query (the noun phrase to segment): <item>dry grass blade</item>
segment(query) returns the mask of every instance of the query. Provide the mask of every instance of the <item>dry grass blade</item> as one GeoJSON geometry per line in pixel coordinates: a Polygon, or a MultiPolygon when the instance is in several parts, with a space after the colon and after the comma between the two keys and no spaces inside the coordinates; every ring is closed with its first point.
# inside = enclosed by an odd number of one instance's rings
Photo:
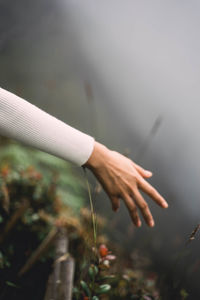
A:
{"type": "Polygon", "coordinates": [[[86,170],[87,169],[83,168],[85,176],[88,192],[90,204],[91,214],[92,220],[93,232],[94,242],[94,246],[96,249],[97,239],[97,220],[96,215],[94,209],[93,201],[92,198],[91,191],[87,176],[86,170]]]}
{"type": "Polygon", "coordinates": [[[190,243],[193,239],[194,240],[196,235],[200,228],[200,224],[198,224],[194,229],[190,235],[189,239],[187,240],[186,244],[190,243]]]}
{"type": "Polygon", "coordinates": [[[66,258],[68,258],[70,254],[68,253],[66,253],[60,257],[59,258],[55,260],[55,264],[62,262],[66,260],[68,259],[66,258]]]}

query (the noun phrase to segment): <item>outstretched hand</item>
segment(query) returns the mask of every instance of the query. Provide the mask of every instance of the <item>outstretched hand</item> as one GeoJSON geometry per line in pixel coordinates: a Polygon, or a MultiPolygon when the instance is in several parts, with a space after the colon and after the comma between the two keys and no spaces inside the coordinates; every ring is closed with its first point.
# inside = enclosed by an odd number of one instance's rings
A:
{"type": "Polygon", "coordinates": [[[113,210],[118,211],[120,204],[120,199],[123,200],[128,210],[133,223],[138,227],[142,225],[138,212],[139,207],[145,221],[150,227],[154,227],[154,220],[147,203],[144,199],[140,192],[140,190],[144,192],[148,195],[160,206],[164,208],[168,208],[168,205],[164,198],[160,195],[156,189],[148,183],[145,179],[150,178],[153,174],[149,171],[145,170],[130,159],[117,152],[110,150],[103,145],[95,141],[94,149],[89,159],[84,166],[90,169],[99,181],[109,197],[111,201],[113,210]]]}

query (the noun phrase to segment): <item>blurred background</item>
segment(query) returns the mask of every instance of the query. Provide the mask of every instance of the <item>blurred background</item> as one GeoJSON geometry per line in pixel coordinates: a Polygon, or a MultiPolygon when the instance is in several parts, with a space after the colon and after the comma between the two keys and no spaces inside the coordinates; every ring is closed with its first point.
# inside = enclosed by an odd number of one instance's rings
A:
{"type": "Polygon", "coordinates": [[[93,136],[99,141],[116,150],[127,154],[135,161],[153,172],[154,176],[150,181],[169,202],[169,209],[164,211],[147,199],[155,217],[156,227],[150,230],[144,223],[142,228],[135,230],[123,205],[117,215],[111,212],[109,202],[105,194],[98,196],[95,203],[98,212],[111,218],[110,231],[114,240],[122,244],[130,251],[136,247],[151,257],[155,269],[164,275],[182,250],[185,256],[176,268],[184,282],[185,287],[192,299],[200,297],[199,281],[200,269],[200,260],[199,255],[200,245],[199,236],[185,249],[185,244],[194,228],[199,223],[200,197],[200,136],[199,132],[200,92],[200,40],[199,36],[200,16],[200,1],[169,1],[165,2],[144,0],[138,1],[128,0],[124,1],[58,0],[22,0],[15,2],[8,0],[0,0],[0,86],[20,96],[71,125],[93,136]]]}

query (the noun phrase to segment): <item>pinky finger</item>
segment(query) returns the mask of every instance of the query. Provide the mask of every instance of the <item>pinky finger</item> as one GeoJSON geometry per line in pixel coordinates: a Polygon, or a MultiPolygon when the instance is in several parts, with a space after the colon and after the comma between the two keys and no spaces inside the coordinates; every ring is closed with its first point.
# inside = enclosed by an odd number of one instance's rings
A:
{"type": "Polygon", "coordinates": [[[137,211],[137,208],[134,202],[133,203],[133,199],[128,195],[125,195],[123,198],[126,206],[129,212],[129,214],[132,220],[135,225],[135,226],[140,227],[141,225],[142,224],[137,211]]]}
{"type": "Polygon", "coordinates": [[[120,201],[118,197],[110,197],[112,206],[112,210],[116,212],[119,208],[120,206],[120,201]]]}

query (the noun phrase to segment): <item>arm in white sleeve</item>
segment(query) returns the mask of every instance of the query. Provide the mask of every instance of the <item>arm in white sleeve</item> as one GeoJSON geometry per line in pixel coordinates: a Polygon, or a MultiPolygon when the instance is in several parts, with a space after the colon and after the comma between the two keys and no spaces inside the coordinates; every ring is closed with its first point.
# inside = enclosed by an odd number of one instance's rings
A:
{"type": "Polygon", "coordinates": [[[86,162],[92,153],[94,146],[94,138],[77,130],[52,116],[21,98],[1,88],[0,89],[0,134],[16,140],[30,146],[70,161],[80,166],[86,162]]]}

